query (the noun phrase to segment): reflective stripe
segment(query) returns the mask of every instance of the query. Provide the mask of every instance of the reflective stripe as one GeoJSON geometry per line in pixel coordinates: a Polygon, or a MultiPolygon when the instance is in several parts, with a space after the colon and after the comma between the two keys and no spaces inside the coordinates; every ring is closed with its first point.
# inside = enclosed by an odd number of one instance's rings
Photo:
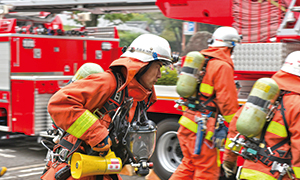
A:
{"type": "Polygon", "coordinates": [[[181,117],[178,122],[180,124],[191,131],[195,133],[197,133],[197,131],[198,125],[194,122],[188,118],[184,116],[181,116],[181,117]]]}
{"type": "Polygon", "coordinates": [[[214,87],[209,85],[210,84],[201,83],[200,88],[200,92],[210,94],[210,95],[213,94],[214,87]]]}
{"type": "Polygon", "coordinates": [[[300,167],[292,167],[295,175],[297,177],[295,178],[300,178],[300,167]]]}
{"type": "Polygon", "coordinates": [[[277,179],[269,175],[256,170],[249,169],[245,168],[242,168],[241,174],[239,179],[256,180],[277,180],[277,179]]]}
{"type": "Polygon", "coordinates": [[[87,110],[67,129],[67,132],[71,134],[77,138],[79,138],[95,123],[98,119],[88,110],[87,110]]]}
{"type": "Polygon", "coordinates": [[[234,145],[232,149],[229,147],[229,143],[230,144],[233,142],[228,138],[227,137],[225,145],[225,149],[226,149],[238,152],[240,151],[242,146],[238,145],[239,144],[234,145]]]}
{"type": "Polygon", "coordinates": [[[230,123],[235,114],[236,113],[233,114],[224,116],[223,114],[223,116],[226,122],[230,123]]]}
{"type": "Polygon", "coordinates": [[[218,148],[214,148],[217,150],[217,164],[219,168],[221,165],[220,151],[218,148]]]}
{"type": "Polygon", "coordinates": [[[275,134],[281,137],[287,137],[287,134],[285,126],[277,122],[271,121],[267,129],[268,132],[275,134]]]}
{"type": "Polygon", "coordinates": [[[209,140],[210,142],[211,140],[211,139],[214,134],[214,132],[210,131],[208,131],[205,137],[205,139],[209,140]]]}

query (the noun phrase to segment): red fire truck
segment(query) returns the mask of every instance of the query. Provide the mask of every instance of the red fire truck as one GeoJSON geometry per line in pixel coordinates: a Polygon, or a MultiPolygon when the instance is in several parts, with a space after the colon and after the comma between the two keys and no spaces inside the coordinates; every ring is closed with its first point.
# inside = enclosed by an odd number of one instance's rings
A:
{"type": "Polygon", "coordinates": [[[118,34],[115,28],[99,28],[87,29],[83,31],[76,31],[64,32],[60,18],[58,16],[40,18],[31,16],[25,17],[23,15],[21,20],[14,18],[0,19],[0,50],[1,54],[0,59],[0,131],[16,133],[23,133],[27,135],[38,135],[49,128],[51,124],[51,119],[47,112],[47,105],[49,98],[71,78],[81,65],[87,62],[93,62],[100,65],[107,70],[109,65],[113,60],[118,58],[121,51],[119,44],[119,39],[118,34]],[[82,36],[82,34],[90,32],[90,36],[82,36]],[[106,38],[100,38],[100,33],[106,38]],[[93,33],[98,36],[92,36],[93,33]]]}

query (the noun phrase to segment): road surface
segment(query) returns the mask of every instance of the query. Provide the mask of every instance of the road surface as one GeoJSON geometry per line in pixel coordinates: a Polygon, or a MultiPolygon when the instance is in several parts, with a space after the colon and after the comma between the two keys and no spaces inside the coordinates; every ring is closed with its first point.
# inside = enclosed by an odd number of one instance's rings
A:
{"type": "MultiPolygon", "coordinates": [[[[8,169],[4,176],[0,177],[0,180],[36,180],[40,179],[40,177],[44,169],[45,163],[44,159],[47,153],[46,148],[37,142],[37,138],[35,137],[22,136],[17,138],[9,139],[0,139],[0,166],[4,166],[8,169]]],[[[134,176],[130,176],[120,175],[125,180],[145,180],[145,177],[134,176]]]]}

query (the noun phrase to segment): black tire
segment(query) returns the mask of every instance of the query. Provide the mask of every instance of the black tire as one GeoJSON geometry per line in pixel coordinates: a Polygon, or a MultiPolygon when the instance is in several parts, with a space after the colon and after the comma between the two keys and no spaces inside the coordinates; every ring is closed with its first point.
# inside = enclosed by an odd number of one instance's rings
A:
{"type": "Polygon", "coordinates": [[[181,162],[182,157],[183,157],[177,136],[177,131],[179,127],[178,120],[179,119],[172,118],[168,118],[158,123],[157,128],[157,136],[156,147],[153,155],[151,158],[152,163],[153,161],[154,166],[154,170],[155,172],[161,180],[165,180],[169,179],[176,169],[181,162]]]}

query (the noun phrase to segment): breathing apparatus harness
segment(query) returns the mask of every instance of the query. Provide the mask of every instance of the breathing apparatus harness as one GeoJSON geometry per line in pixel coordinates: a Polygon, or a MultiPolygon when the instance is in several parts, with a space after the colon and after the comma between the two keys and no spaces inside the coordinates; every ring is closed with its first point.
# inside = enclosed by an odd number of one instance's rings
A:
{"type": "MultiPolygon", "coordinates": [[[[131,147],[133,143],[132,140],[133,137],[129,134],[138,133],[145,133],[147,131],[151,131],[156,132],[156,124],[147,118],[146,111],[151,105],[150,100],[151,95],[147,104],[143,101],[137,102],[136,110],[134,115],[134,119],[131,123],[127,121],[125,117],[128,116],[128,110],[125,110],[131,108],[119,108],[114,116],[109,128],[109,135],[113,142],[111,147],[112,151],[114,151],[118,157],[122,157],[123,164],[130,164],[134,169],[137,174],[144,176],[149,173],[149,168],[153,168],[153,163],[149,162],[147,158],[142,158],[138,155],[133,153],[131,147]],[[132,144],[127,144],[131,142],[132,144]]],[[[132,106],[133,100],[131,97],[127,102],[124,103],[124,106],[132,106]]]]}
{"type": "MultiPolygon", "coordinates": [[[[204,95],[199,91],[200,92],[196,93],[196,97],[191,97],[183,99],[178,100],[174,101],[176,102],[175,108],[180,111],[183,111],[177,108],[180,106],[185,106],[189,109],[193,111],[196,111],[205,112],[205,110],[210,110],[208,111],[217,112],[217,104],[213,101],[216,96],[214,95],[210,97],[208,97],[204,95]],[[208,106],[206,105],[211,102],[214,103],[216,106],[216,107],[208,106]],[[203,97],[207,99],[206,101],[200,100],[199,101],[200,97],[203,97]]],[[[198,83],[196,88],[199,89],[201,84],[202,80],[206,73],[206,68],[209,60],[213,59],[213,57],[209,57],[205,59],[205,62],[201,71],[198,79],[198,83]]],[[[188,67],[183,67],[182,70],[186,72],[193,71],[193,69],[188,67]]]]}
{"type": "MultiPolygon", "coordinates": [[[[223,143],[225,139],[228,129],[224,123],[225,120],[220,113],[218,106],[214,100],[216,97],[215,93],[210,97],[205,96],[204,94],[198,91],[195,96],[193,96],[175,101],[176,103],[175,108],[180,111],[184,111],[178,108],[180,106],[184,106],[193,111],[201,112],[201,117],[197,115],[195,117],[196,128],[194,132],[196,133],[196,137],[194,153],[195,154],[199,155],[201,152],[202,143],[204,143],[211,149],[215,147],[222,148],[222,144],[220,140],[221,138],[223,143]],[[206,126],[209,117],[215,117],[215,130],[214,134],[211,138],[213,145],[210,145],[203,141],[207,127],[206,126]],[[212,103],[216,106],[208,106],[209,103],[212,103]],[[207,99],[205,100],[200,100],[200,97],[207,99]]],[[[209,56],[205,58],[205,61],[197,81],[198,81],[196,88],[199,90],[202,80],[205,75],[207,65],[209,60],[214,58],[209,56]]],[[[192,122],[185,122],[189,120],[182,118],[179,120],[179,124],[180,124],[187,128],[191,130],[190,125],[187,124],[195,124],[192,122]]],[[[193,69],[189,67],[183,67],[182,71],[192,73],[193,69]]]]}
{"type": "MultiPolygon", "coordinates": [[[[291,168],[291,164],[292,156],[290,150],[286,151],[280,150],[277,149],[287,143],[290,144],[290,134],[288,130],[288,126],[286,118],[285,113],[284,114],[285,108],[283,102],[283,96],[293,92],[285,91],[281,90],[280,94],[275,103],[270,109],[269,113],[267,115],[266,120],[267,120],[262,130],[261,135],[259,139],[254,137],[253,138],[249,138],[238,133],[235,137],[229,139],[233,142],[228,145],[232,150],[234,146],[237,147],[243,147],[241,153],[233,150],[231,151],[241,156],[245,159],[250,160],[255,162],[260,161],[267,166],[272,166],[271,171],[269,171],[273,174],[277,171],[281,172],[278,180],[281,180],[286,173],[287,173],[290,178],[294,179],[292,175],[293,171],[291,168]],[[279,105],[281,105],[280,111],[283,119],[285,128],[287,133],[287,137],[283,140],[271,147],[268,147],[264,137],[265,137],[266,131],[275,114],[278,109],[279,105]],[[276,156],[275,154],[279,154],[276,156]]],[[[260,103],[265,103],[264,101],[260,103]]]]}

